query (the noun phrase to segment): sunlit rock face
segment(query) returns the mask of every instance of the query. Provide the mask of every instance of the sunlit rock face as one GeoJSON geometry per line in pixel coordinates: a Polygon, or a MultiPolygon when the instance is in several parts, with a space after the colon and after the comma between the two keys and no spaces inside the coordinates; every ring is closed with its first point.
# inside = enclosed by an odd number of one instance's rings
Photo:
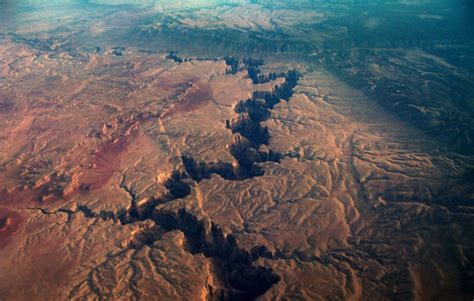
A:
{"type": "Polygon", "coordinates": [[[0,300],[470,300],[474,294],[474,196],[474,60],[474,32],[471,3],[464,1],[278,1],[101,1],[21,1],[3,0],[0,9],[0,300]]]}

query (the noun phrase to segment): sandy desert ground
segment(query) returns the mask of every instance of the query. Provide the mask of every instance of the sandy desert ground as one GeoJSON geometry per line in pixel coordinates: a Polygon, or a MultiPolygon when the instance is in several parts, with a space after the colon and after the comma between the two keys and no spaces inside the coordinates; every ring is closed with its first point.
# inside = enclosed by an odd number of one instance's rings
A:
{"type": "MultiPolygon", "coordinates": [[[[154,10],[116,6],[52,9],[54,3],[31,12],[18,11],[23,21],[3,20],[0,39],[0,300],[453,300],[471,300],[474,293],[473,159],[469,139],[472,115],[458,113],[456,103],[446,109],[439,93],[431,108],[399,99],[402,110],[390,110],[386,103],[375,101],[382,78],[391,77],[396,68],[405,68],[404,77],[425,68],[455,68],[444,61],[423,51],[396,53],[385,65],[343,66],[338,73],[328,69],[340,65],[336,55],[310,52],[300,56],[290,55],[281,49],[275,54],[246,55],[224,48],[212,49],[224,35],[210,41],[208,55],[193,51],[195,45],[179,48],[194,33],[196,45],[216,29],[267,32],[297,36],[307,29],[302,24],[317,24],[331,17],[330,10],[299,15],[283,6],[270,12],[264,5],[243,4],[183,10],[178,5],[169,12],[155,5],[154,10]],[[407,107],[438,118],[448,111],[453,128],[429,119],[414,123],[400,116],[407,107]],[[372,85],[364,91],[349,78],[365,78],[372,85]],[[146,47],[147,38],[164,45],[146,47]],[[168,51],[174,37],[176,51],[168,51]],[[301,18],[300,26],[294,26],[294,18],[301,18]],[[124,32],[134,35],[124,40],[124,32]]],[[[432,93],[454,87],[436,77],[423,88],[432,93]]],[[[471,78],[460,70],[453,73],[459,85],[468,90],[471,78]]],[[[382,56],[375,50],[356,62],[370,61],[382,56]]],[[[393,76],[391,83],[409,79],[393,76]]]]}

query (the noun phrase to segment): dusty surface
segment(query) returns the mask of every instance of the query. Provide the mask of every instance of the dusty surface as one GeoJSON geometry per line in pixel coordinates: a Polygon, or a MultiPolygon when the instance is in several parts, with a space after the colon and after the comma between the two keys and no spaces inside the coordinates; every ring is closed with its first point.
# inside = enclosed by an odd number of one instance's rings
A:
{"type": "MultiPolygon", "coordinates": [[[[283,6],[271,12],[262,5],[235,5],[180,12],[177,4],[169,15],[118,6],[94,8],[35,8],[39,11],[19,14],[26,20],[21,25],[4,18],[0,40],[0,300],[352,300],[471,300],[474,292],[473,182],[474,158],[465,147],[470,141],[445,146],[448,129],[431,124],[420,126],[407,120],[325,69],[321,62],[330,58],[312,60],[264,55],[265,61],[234,56],[182,56],[178,53],[143,48],[143,40],[130,42],[123,38],[123,29],[141,19],[139,34],[178,36],[174,30],[214,30],[225,26],[240,30],[301,34],[303,23],[319,24],[332,14],[308,10],[303,16],[283,6]],[[300,18],[301,24],[293,27],[295,18],[300,18]]],[[[472,116],[452,113],[452,120],[469,138],[472,116]]],[[[421,62],[426,54],[409,53],[421,62]]],[[[155,3],[154,9],[161,12],[164,8],[155,3]]]]}

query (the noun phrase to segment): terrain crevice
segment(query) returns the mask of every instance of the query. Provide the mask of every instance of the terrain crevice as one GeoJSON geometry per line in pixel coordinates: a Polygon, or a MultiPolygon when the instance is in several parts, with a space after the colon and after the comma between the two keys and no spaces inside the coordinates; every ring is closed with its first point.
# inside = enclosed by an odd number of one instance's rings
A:
{"type": "MultiPolygon", "coordinates": [[[[141,205],[137,205],[133,194],[127,189],[132,198],[131,206],[127,210],[120,213],[118,218],[122,224],[129,224],[138,221],[152,220],[165,231],[171,231],[178,230],[184,233],[188,251],[192,254],[201,254],[217,262],[225,274],[226,282],[220,284],[221,289],[209,289],[210,300],[251,300],[265,293],[274,284],[281,279],[270,269],[252,264],[260,258],[276,258],[265,246],[256,246],[250,251],[239,248],[233,234],[225,235],[218,225],[211,222],[210,228],[191,213],[182,208],[176,212],[155,208],[159,205],[184,198],[190,195],[193,187],[203,179],[209,179],[214,173],[227,180],[243,180],[263,175],[263,170],[256,164],[266,162],[280,162],[283,155],[268,149],[270,136],[268,129],[261,124],[271,116],[271,111],[282,99],[288,101],[292,95],[299,78],[297,72],[293,70],[281,75],[285,80],[283,85],[274,87],[273,92],[255,92],[252,98],[240,101],[235,107],[236,119],[226,122],[226,127],[234,133],[235,140],[228,149],[237,162],[237,166],[229,163],[221,162],[210,163],[204,162],[196,162],[191,156],[183,155],[182,160],[184,171],[175,170],[162,184],[167,188],[168,192],[157,198],[151,198],[141,205]]],[[[244,64],[248,69],[252,65],[260,66],[261,61],[244,60],[244,64]]],[[[251,72],[260,72],[258,69],[251,72]]]]}
{"type": "Polygon", "coordinates": [[[103,210],[96,212],[91,209],[86,205],[76,205],[76,209],[60,208],[56,210],[50,211],[48,209],[42,208],[36,207],[38,208],[25,208],[27,209],[40,211],[42,214],[46,215],[63,214],[67,214],[69,218],[73,215],[82,213],[85,217],[90,218],[97,218],[101,219],[105,221],[110,220],[116,221],[117,213],[113,211],[103,210]]]}
{"type": "MultiPolygon", "coordinates": [[[[136,193],[121,180],[120,186],[130,197],[130,205],[115,212],[105,211],[96,212],[86,205],[77,205],[75,210],[61,208],[55,211],[38,208],[43,214],[65,213],[69,216],[81,213],[87,218],[96,218],[104,220],[113,220],[123,225],[127,225],[139,222],[153,221],[154,226],[140,225],[123,252],[130,249],[139,249],[145,245],[151,246],[167,232],[180,230],[185,236],[185,249],[192,254],[201,254],[210,259],[225,277],[210,285],[207,289],[208,299],[213,300],[253,300],[262,295],[281,279],[272,269],[254,264],[259,258],[276,259],[285,259],[294,258],[304,260],[321,260],[317,258],[304,258],[296,254],[286,255],[279,251],[272,253],[264,246],[256,246],[249,250],[240,248],[235,237],[231,234],[225,234],[219,226],[211,221],[200,220],[197,216],[183,208],[173,211],[157,208],[161,205],[189,197],[197,183],[216,174],[227,180],[238,181],[261,176],[265,173],[258,164],[268,162],[280,162],[284,155],[268,148],[270,138],[269,129],[262,123],[270,118],[272,109],[282,100],[289,101],[299,78],[298,73],[293,70],[278,75],[273,73],[261,76],[259,67],[264,63],[259,60],[245,59],[237,64],[246,68],[249,76],[254,83],[269,82],[279,77],[285,78],[283,84],[275,86],[271,92],[254,92],[251,98],[239,101],[234,108],[236,116],[231,120],[226,121],[226,128],[234,134],[234,140],[227,149],[235,159],[237,164],[222,162],[198,162],[192,157],[186,154],[181,157],[184,170],[175,170],[161,183],[167,190],[162,196],[148,198],[145,202],[138,203],[136,193]]],[[[100,264],[88,276],[87,283],[95,294],[101,298],[101,292],[94,287],[93,273],[99,269],[100,264]]],[[[171,51],[168,58],[180,63],[184,61],[171,51]]],[[[230,72],[235,72],[233,64],[230,72]]],[[[134,296],[140,293],[134,290],[134,296]]],[[[119,252],[114,257],[124,254],[119,252]]],[[[76,287],[71,294],[75,293],[76,287]]]]}
{"type": "MultiPolygon", "coordinates": [[[[209,179],[213,174],[217,174],[227,180],[244,180],[263,175],[263,171],[258,164],[268,162],[279,162],[286,155],[268,149],[270,137],[269,131],[267,126],[261,124],[269,119],[273,108],[282,100],[289,101],[298,82],[299,78],[299,74],[294,69],[287,72],[277,75],[273,73],[262,78],[268,78],[275,79],[279,77],[284,78],[284,83],[281,85],[276,85],[271,92],[259,91],[254,92],[251,98],[239,101],[235,106],[234,110],[237,115],[231,120],[226,120],[226,128],[230,130],[234,135],[234,141],[230,142],[229,150],[230,154],[235,158],[237,165],[221,162],[198,162],[190,156],[186,155],[182,156],[182,162],[187,173],[194,181],[199,182],[203,179],[209,179]]],[[[256,76],[260,74],[260,69],[256,69],[264,62],[260,60],[245,59],[241,62],[237,59],[233,57],[226,57],[226,62],[229,67],[228,73],[235,73],[239,70],[239,66],[243,65],[246,69],[251,79],[253,73],[256,76]]]]}

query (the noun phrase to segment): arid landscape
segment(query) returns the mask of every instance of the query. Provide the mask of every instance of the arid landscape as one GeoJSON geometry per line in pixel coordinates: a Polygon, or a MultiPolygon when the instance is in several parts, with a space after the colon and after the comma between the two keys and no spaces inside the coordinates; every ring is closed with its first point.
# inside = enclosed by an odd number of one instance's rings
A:
{"type": "Polygon", "coordinates": [[[474,7],[467,1],[388,1],[384,4],[343,1],[188,1],[38,0],[24,1],[0,0],[0,300],[472,300],[474,296],[474,17],[474,7]]]}

